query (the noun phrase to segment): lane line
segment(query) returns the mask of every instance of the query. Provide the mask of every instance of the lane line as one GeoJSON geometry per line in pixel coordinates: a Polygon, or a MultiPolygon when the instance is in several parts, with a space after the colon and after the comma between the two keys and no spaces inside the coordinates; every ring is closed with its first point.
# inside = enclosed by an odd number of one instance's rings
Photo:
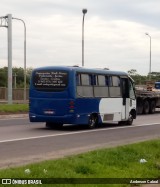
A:
{"type": "Polygon", "coordinates": [[[98,132],[103,131],[115,130],[127,128],[136,128],[145,126],[160,125],[160,123],[154,123],[152,124],[143,124],[139,125],[127,126],[120,127],[106,128],[99,129],[87,130],[75,132],[63,133],[48,135],[40,136],[36,136],[24,138],[14,139],[4,140],[0,141],[0,143],[4,143],[18,141],[28,140],[35,139],[45,138],[52,137],[61,136],[72,135],[86,133],[98,132]]]}

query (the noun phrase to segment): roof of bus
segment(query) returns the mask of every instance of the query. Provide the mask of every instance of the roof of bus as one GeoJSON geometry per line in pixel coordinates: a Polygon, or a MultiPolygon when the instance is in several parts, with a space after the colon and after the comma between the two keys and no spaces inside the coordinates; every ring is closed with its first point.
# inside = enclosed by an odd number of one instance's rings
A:
{"type": "Polygon", "coordinates": [[[95,68],[91,69],[93,68],[88,68],[73,66],[43,66],[45,67],[41,67],[34,69],[34,71],[41,70],[62,70],[71,71],[73,70],[77,72],[92,73],[97,73],[104,74],[102,73],[106,74],[107,72],[107,74],[118,75],[123,75],[127,76],[128,74],[125,72],[121,71],[117,71],[105,69],[95,68]]]}

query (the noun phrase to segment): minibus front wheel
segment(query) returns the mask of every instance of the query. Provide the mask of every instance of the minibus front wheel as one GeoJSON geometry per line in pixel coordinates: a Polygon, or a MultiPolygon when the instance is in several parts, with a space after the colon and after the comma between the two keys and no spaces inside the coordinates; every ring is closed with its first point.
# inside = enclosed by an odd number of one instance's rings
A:
{"type": "Polygon", "coordinates": [[[133,116],[131,114],[126,122],[126,125],[132,125],[133,121],[133,116]]]}

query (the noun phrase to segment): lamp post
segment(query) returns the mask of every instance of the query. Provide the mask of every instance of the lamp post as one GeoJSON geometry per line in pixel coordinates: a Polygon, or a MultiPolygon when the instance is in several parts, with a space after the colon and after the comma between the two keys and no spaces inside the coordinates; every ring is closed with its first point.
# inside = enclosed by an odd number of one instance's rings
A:
{"type": "Polygon", "coordinates": [[[87,14],[87,9],[82,9],[83,16],[82,25],[82,66],[84,66],[84,19],[86,12],[87,14]]]}
{"type": "Polygon", "coordinates": [[[11,18],[17,20],[18,20],[22,22],[24,26],[24,100],[26,103],[26,26],[25,22],[21,19],[17,18],[11,18]]]}
{"type": "Polygon", "coordinates": [[[149,70],[149,80],[151,80],[151,37],[148,33],[144,33],[150,38],[150,57],[149,70]]]}
{"type": "Polygon", "coordinates": [[[8,15],[1,17],[0,18],[1,20],[0,27],[6,27],[8,31],[8,104],[12,104],[13,100],[12,95],[12,14],[8,14],[8,15]]]}

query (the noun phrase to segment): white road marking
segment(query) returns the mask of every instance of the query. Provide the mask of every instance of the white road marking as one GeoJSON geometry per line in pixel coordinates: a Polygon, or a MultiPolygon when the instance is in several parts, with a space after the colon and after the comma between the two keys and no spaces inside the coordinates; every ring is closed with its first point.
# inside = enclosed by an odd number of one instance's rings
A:
{"type": "Polygon", "coordinates": [[[24,138],[14,139],[4,140],[0,141],[0,143],[4,143],[18,141],[28,140],[35,139],[45,138],[52,137],[61,136],[72,135],[85,133],[89,133],[103,131],[115,130],[127,128],[133,128],[147,126],[156,125],[160,125],[160,123],[155,123],[151,124],[143,124],[139,125],[125,126],[121,127],[105,128],[99,129],[87,130],[75,132],[63,133],[48,135],[40,136],[36,136],[24,138]]]}

